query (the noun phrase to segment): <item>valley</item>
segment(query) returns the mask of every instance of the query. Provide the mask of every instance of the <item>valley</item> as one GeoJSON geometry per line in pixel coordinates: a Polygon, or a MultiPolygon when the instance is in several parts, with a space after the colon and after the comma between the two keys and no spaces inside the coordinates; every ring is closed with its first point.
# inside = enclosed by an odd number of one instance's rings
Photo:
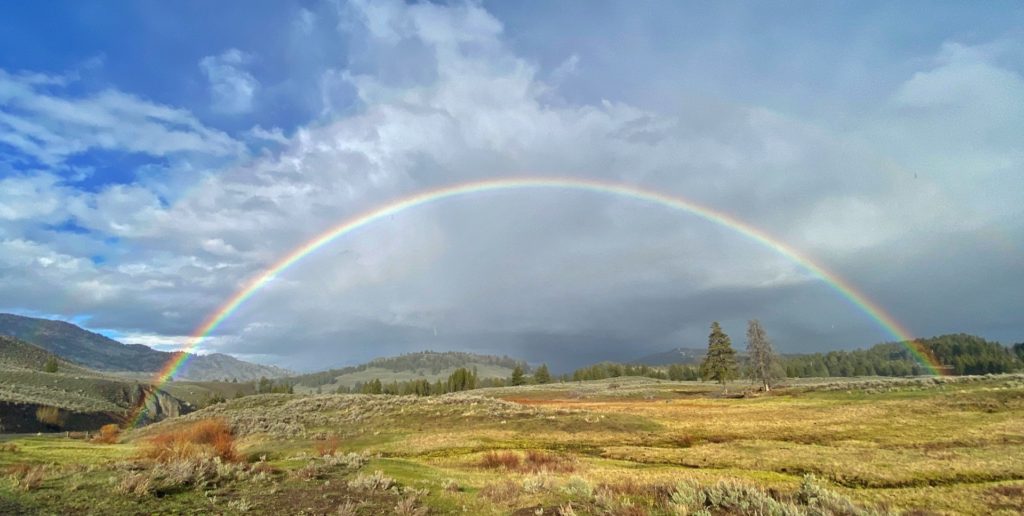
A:
{"type": "Polygon", "coordinates": [[[202,512],[236,513],[377,514],[465,513],[470,514],[678,514],[704,510],[719,514],[1020,513],[1024,496],[1024,426],[1024,374],[938,378],[793,380],[769,394],[750,393],[745,382],[726,385],[630,378],[487,389],[430,397],[367,395],[263,394],[232,400],[120,435],[118,444],[98,444],[60,437],[22,437],[6,440],[0,448],[0,468],[10,471],[39,468],[40,481],[28,488],[14,474],[0,484],[0,496],[14,513],[49,512],[77,508],[97,513],[202,512]],[[147,450],[166,435],[188,435],[193,426],[213,421],[227,425],[234,439],[232,460],[215,458],[200,447],[163,461],[147,458],[147,450]]]}

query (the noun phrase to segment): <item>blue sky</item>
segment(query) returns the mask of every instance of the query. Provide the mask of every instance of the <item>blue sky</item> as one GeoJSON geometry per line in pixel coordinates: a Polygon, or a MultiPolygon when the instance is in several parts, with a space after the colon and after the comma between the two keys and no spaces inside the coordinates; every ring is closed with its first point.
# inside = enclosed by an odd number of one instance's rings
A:
{"type": "MultiPolygon", "coordinates": [[[[741,2],[509,2],[457,3],[345,2],[71,2],[19,3],[0,22],[0,310],[68,318],[128,341],[173,348],[242,283],[292,248],[348,216],[416,190],[470,180],[529,173],[576,176],[642,185],[703,203],[757,225],[841,274],[919,335],[965,331],[1008,342],[1021,340],[1021,268],[1024,112],[1024,6],[1017,2],[793,2],[782,5],[741,2]]],[[[746,318],[761,317],[783,351],[814,351],[872,344],[889,336],[803,270],[725,230],[615,201],[569,195],[456,203],[402,216],[302,263],[226,323],[202,348],[303,369],[319,365],[326,352],[332,366],[425,347],[496,351],[571,365],[604,358],[626,358],[678,345],[701,346],[710,320],[719,319],[739,338],[746,318]]]]}

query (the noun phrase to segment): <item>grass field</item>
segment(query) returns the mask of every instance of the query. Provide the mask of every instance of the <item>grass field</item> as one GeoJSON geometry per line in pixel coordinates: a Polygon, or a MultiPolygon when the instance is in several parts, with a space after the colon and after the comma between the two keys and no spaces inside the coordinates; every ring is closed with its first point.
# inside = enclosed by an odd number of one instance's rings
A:
{"type": "Polygon", "coordinates": [[[119,444],[98,444],[57,437],[22,437],[0,442],[0,513],[126,513],[435,514],[710,514],[1020,514],[1024,507],[1024,375],[942,379],[799,380],[768,395],[742,395],[745,384],[730,385],[727,392],[712,384],[634,378],[484,390],[430,398],[349,395],[263,395],[241,398],[124,434],[119,444]],[[213,419],[226,422],[235,434],[239,462],[194,458],[160,464],[143,456],[154,438],[186,433],[192,424],[213,419]]]}

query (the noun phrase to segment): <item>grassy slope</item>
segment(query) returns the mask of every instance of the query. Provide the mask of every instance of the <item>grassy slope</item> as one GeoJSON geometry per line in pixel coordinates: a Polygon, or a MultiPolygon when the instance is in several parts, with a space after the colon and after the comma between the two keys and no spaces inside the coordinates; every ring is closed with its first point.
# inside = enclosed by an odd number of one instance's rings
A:
{"type": "MultiPolygon", "coordinates": [[[[729,478],[787,493],[795,491],[804,473],[814,473],[833,489],[862,504],[878,504],[884,511],[931,511],[941,513],[1020,513],[1024,504],[1024,375],[936,381],[929,380],[801,381],[770,396],[736,399],[722,396],[717,385],[632,379],[483,390],[474,393],[430,398],[326,395],[320,396],[266,395],[241,398],[134,432],[125,445],[77,448],[63,440],[20,440],[24,450],[14,453],[0,451],[0,467],[16,462],[57,462],[76,472],[81,462],[101,464],[81,477],[56,469],[40,490],[22,494],[0,479],[0,497],[50,510],[88,506],[88,499],[101,499],[93,510],[141,510],[237,512],[227,502],[243,500],[258,511],[306,508],[280,505],[289,499],[308,501],[315,513],[354,495],[343,486],[356,473],[338,469],[319,481],[300,481],[282,473],[272,485],[245,483],[216,487],[206,495],[194,490],[139,501],[101,489],[123,475],[115,464],[148,436],[206,417],[224,417],[243,435],[243,451],[252,456],[264,455],[285,472],[306,465],[318,439],[336,435],[342,450],[365,452],[377,457],[362,471],[382,470],[405,486],[430,490],[419,497],[439,513],[501,514],[528,507],[552,508],[573,499],[578,513],[625,510],[624,502],[643,506],[646,491],[636,486],[674,485],[685,478],[706,484],[729,478]],[[575,471],[541,475],[480,467],[482,452],[495,449],[552,451],[575,471]],[[67,488],[72,482],[84,482],[77,491],[67,488]],[[573,487],[587,485],[593,494],[573,487]]],[[[367,515],[392,506],[363,507],[367,515]]]]}
{"type": "Polygon", "coordinates": [[[44,372],[43,367],[52,354],[36,346],[5,336],[0,336],[0,401],[47,405],[80,412],[117,411],[126,408],[121,402],[123,392],[129,382],[107,376],[70,363],[58,358],[58,371],[54,373],[44,372]]]}
{"type": "MultiPolygon", "coordinates": [[[[425,369],[414,370],[396,371],[378,367],[369,367],[361,371],[345,373],[338,375],[333,383],[322,386],[322,392],[331,392],[340,386],[351,387],[358,383],[363,384],[378,378],[384,383],[424,379],[432,382],[446,379],[455,371],[455,367],[442,369],[436,373],[425,369]]],[[[472,363],[467,363],[464,367],[471,369],[476,368],[479,378],[507,378],[511,376],[512,369],[493,365],[472,363]]],[[[311,388],[299,384],[294,387],[299,392],[309,392],[316,391],[316,388],[311,388]]]]}

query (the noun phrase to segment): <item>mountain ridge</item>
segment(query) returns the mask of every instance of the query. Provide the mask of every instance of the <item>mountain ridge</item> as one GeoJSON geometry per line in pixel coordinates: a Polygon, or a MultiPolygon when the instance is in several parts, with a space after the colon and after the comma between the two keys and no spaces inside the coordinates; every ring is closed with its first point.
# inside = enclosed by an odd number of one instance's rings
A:
{"type": "Polygon", "coordinates": [[[456,369],[461,368],[477,369],[479,378],[507,378],[518,364],[526,372],[529,368],[526,362],[506,356],[486,355],[460,351],[449,351],[441,352],[426,350],[393,356],[375,358],[363,364],[292,376],[283,380],[302,389],[333,389],[339,387],[352,387],[358,384],[377,379],[383,382],[416,380],[423,379],[434,381],[444,379],[456,369]]]}
{"type": "MultiPolygon", "coordinates": [[[[126,344],[97,333],[86,330],[72,323],[64,321],[30,317],[0,312],[0,335],[6,335],[37,346],[68,361],[90,369],[115,374],[127,374],[131,376],[147,376],[161,371],[179,352],[168,352],[156,350],[141,344],[126,344]]],[[[191,357],[179,373],[178,379],[203,381],[207,380],[236,379],[240,381],[255,380],[262,377],[275,378],[294,375],[294,372],[279,367],[251,363],[223,354],[198,355],[190,353],[191,357]]]]}

